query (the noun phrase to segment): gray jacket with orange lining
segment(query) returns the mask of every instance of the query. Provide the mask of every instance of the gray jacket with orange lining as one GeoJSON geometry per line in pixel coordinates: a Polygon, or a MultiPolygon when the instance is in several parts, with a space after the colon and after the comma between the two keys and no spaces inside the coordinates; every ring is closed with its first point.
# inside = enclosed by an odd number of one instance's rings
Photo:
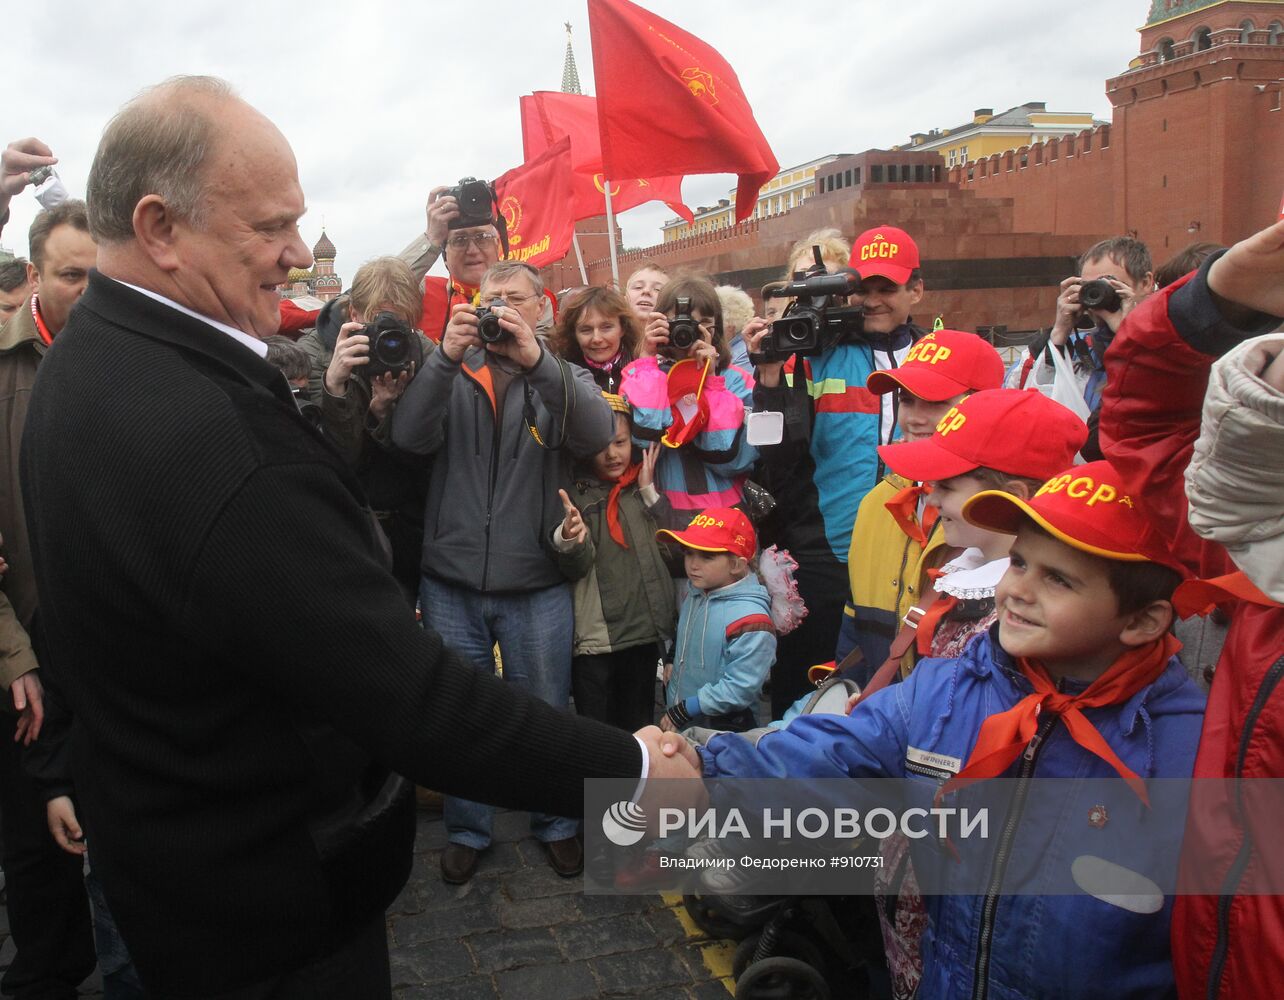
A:
{"type": "Polygon", "coordinates": [[[615,433],[613,413],[587,371],[544,352],[532,370],[515,376],[498,398],[485,351],[473,348],[458,365],[439,350],[432,353],[399,402],[393,419],[392,440],[401,450],[434,457],[426,508],[422,572],[444,583],[486,593],[522,593],[565,583],[549,541],[554,525],[564,517],[557,490],[570,482],[570,460],[590,456],[604,449],[615,433]]]}

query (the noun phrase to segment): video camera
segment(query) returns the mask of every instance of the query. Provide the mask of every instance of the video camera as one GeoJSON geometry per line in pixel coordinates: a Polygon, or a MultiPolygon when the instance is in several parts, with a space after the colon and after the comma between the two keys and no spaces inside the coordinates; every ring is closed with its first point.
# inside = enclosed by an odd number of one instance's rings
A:
{"type": "Polygon", "coordinates": [[[423,348],[418,335],[405,323],[392,313],[384,311],[377,314],[372,321],[363,328],[362,333],[369,338],[369,363],[360,370],[369,380],[390,372],[395,378],[414,365],[416,372],[423,366],[423,348]]]}
{"type": "Polygon", "coordinates": [[[444,193],[454,198],[458,206],[460,215],[450,221],[450,229],[468,228],[489,225],[495,223],[497,199],[493,187],[489,182],[470,177],[461,179],[457,185],[444,193]]]}
{"type": "Polygon", "coordinates": [[[786,361],[792,355],[815,356],[849,336],[863,333],[863,309],[858,306],[845,306],[836,301],[856,292],[859,287],[859,276],[849,272],[829,273],[824,265],[819,246],[813,246],[815,264],[805,271],[794,272],[792,280],[766,292],[768,298],[790,298],[794,300],[759,344],[759,350],[749,358],[755,364],[786,361]]]}

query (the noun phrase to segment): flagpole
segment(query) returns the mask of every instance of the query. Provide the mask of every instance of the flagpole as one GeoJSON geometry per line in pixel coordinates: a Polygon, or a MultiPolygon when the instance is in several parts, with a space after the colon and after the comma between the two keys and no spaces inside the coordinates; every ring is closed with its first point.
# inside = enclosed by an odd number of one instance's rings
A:
{"type": "Polygon", "coordinates": [[[578,239],[578,231],[573,232],[573,244],[578,264],[582,284],[586,286],[589,284],[583,257],[578,239]]]}
{"type": "Polygon", "coordinates": [[[603,187],[604,191],[607,223],[608,227],[608,237],[610,245],[610,256],[612,276],[616,288],[620,289],[620,282],[616,247],[617,243],[611,192],[611,181],[604,179],[603,187]]]}

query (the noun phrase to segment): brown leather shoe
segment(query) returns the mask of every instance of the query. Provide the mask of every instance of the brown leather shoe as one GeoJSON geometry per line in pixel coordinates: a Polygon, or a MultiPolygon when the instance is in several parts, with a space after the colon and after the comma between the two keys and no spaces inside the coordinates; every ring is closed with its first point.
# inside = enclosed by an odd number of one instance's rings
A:
{"type": "Polygon", "coordinates": [[[443,881],[449,884],[462,884],[468,882],[475,873],[480,855],[479,850],[454,842],[448,844],[441,857],[441,872],[443,881]]]}
{"type": "Polygon", "coordinates": [[[564,877],[571,877],[581,874],[583,870],[583,849],[578,837],[572,837],[545,843],[550,865],[557,874],[564,877]]]}
{"type": "Polygon", "coordinates": [[[444,798],[441,793],[417,785],[415,791],[418,808],[426,812],[439,815],[443,812],[444,798]]]}

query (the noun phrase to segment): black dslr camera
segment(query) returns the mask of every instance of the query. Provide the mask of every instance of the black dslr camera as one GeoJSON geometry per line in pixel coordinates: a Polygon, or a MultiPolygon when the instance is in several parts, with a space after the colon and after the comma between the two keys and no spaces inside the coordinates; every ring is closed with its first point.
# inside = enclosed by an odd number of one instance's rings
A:
{"type": "Polygon", "coordinates": [[[794,354],[805,357],[818,355],[847,336],[863,334],[863,308],[842,305],[838,300],[855,293],[859,286],[859,277],[849,272],[829,273],[823,262],[819,246],[813,246],[815,264],[806,271],[795,272],[791,281],[766,293],[767,297],[794,299],[760,343],[758,352],[750,356],[754,364],[782,362],[794,354]]]}
{"type": "Polygon", "coordinates": [[[496,199],[494,191],[490,183],[470,177],[460,179],[459,184],[444,193],[455,198],[460,212],[459,216],[451,220],[450,229],[457,229],[484,226],[494,223],[496,199]]]}
{"type": "Polygon", "coordinates": [[[503,299],[495,298],[485,305],[477,309],[476,314],[478,321],[478,336],[484,343],[497,344],[512,337],[512,333],[501,326],[499,317],[495,310],[506,306],[503,299]]]}
{"type": "Polygon", "coordinates": [[[1079,293],[1080,303],[1084,309],[1093,309],[1111,312],[1119,310],[1123,304],[1117,289],[1103,277],[1081,284],[1079,293]]]}
{"type": "Polygon", "coordinates": [[[700,340],[700,326],[691,314],[691,301],[689,297],[678,297],[676,301],[675,316],[669,323],[668,339],[670,347],[676,350],[689,350],[694,344],[700,340]]]}
{"type": "Polygon", "coordinates": [[[414,365],[416,372],[422,366],[423,350],[418,336],[406,323],[390,312],[377,313],[371,323],[367,324],[361,332],[369,338],[369,363],[363,367],[363,372],[369,380],[390,372],[395,378],[414,365]]]}

